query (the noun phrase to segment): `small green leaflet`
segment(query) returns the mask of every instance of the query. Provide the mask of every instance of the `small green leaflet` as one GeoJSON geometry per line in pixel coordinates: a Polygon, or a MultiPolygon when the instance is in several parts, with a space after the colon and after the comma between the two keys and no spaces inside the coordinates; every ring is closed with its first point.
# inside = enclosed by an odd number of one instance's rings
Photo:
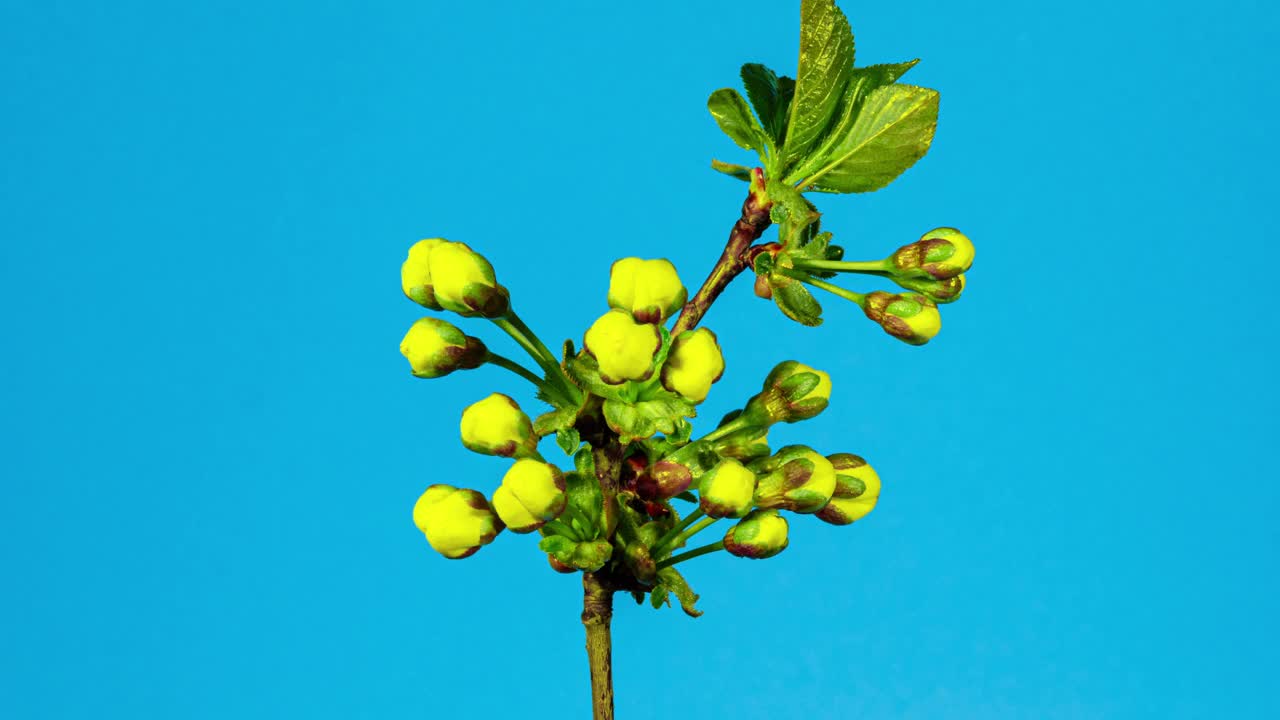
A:
{"type": "Polygon", "coordinates": [[[854,39],[848,21],[832,0],[802,0],[800,50],[795,92],[789,117],[786,140],[782,152],[784,169],[808,155],[810,150],[824,135],[838,109],[854,63],[854,39]]]}
{"type": "Polygon", "coordinates": [[[778,274],[774,274],[769,277],[774,301],[782,312],[789,318],[805,326],[814,327],[821,324],[822,307],[817,300],[801,282],[778,274]]]}
{"type": "Polygon", "coordinates": [[[764,131],[759,125],[745,101],[737,91],[729,88],[723,88],[712,93],[708,101],[708,108],[723,132],[742,148],[756,150],[763,160],[770,143],[764,131]]]}
{"type": "Polygon", "coordinates": [[[533,421],[533,429],[538,436],[543,437],[572,427],[577,418],[578,408],[558,408],[540,415],[533,421]]]}
{"type": "Polygon", "coordinates": [[[929,148],[935,132],[939,106],[938,92],[929,89],[906,85],[892,85],[876,89],[865,100],[850,131],[833,150],[821,168],[804,180],[805,188],[825,192],[845,193],[874,191],[886,186],[923,156],[929,148]]]}
{"type": "Polygon", "coordinates": [[[580,433],[578,429],[574,427],[570,427],[556,431],[556,440],[557,444],[566,455],[571,455],[577,450],[581,443],[580,433]]]}
{"type": "Polygon", "coordinates": [[[622,442],[648,438],[658,433],[673,434],[678,430],[677,423],[683,418],[696,416],[696,408],[685,399],[664,390],[655,399],[627,402],[610,399],[604,402],[603,413],[610,428],[619,435],[622,442]]]}
{"type": "Polygon", "coordinates": [[[712,169],[729,176],[742,181],[747,182],[751,182],[751,168],[744,166],[720,161],[713,158],[711,165],[712,169]]]}
{"type": "Polygon", "coordinates": [[[795,81],[785,76],[780,78],[770,69],[762,64],[748,63],[741,67],[741,77],[749,99],[764,130],[773,141],[775,146],[780,146],[783,140],[789,111],[795,88],[795,81]]]}
{"type": "Polygon", "coordinates": [[[682,575],[673,567],[667,567],[657,572],[658,585],[676,596],[683,610],[691,617],[700,617],[703,613],[695,608],[699,595],[694,593],[682,575]]]}

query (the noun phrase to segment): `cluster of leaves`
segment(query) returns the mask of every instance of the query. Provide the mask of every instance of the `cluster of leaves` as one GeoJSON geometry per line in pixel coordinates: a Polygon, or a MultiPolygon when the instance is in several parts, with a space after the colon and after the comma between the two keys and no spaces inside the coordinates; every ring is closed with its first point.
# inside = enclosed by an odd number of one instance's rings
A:
{"type": "MultiPolygon", "coordinates": [[[[725,88],[712,92],[707,105],[722,131],[742,148],[756,151],[767,178],[766,193],[773,204],[772,221],[779,225],[779,243],[790,257],[840,261],[844,250],[831,242],[831,234],[820,231],[820,214],[803,193],[865,193],[885,187],[924,156],[932,143],[938,117],[939,97],[937,91],[897,82],[919,60],[855,67],[855,42],[848,20],[832,0],[803,0],[801,10],[800,55],[796,79],[779,75],[760,63],[743,64],[740,75],[751,107],[735,89],[725,88]]],[[[757,272],[767,278],[773,300],[787,317],[810,327],[821,324],[821,304],[800,281],[773,271],[775,252],[758,256],[757,272]]],[[[748,167],[713,160],[712,168],[747,182],[752,178],[748,167]]],[[[816,277],[830,277],[833,273],[817,272],[816,277]]]]}
{"type": "MultiPolygon", "coordinates": [[[[736,90],[727,88],[714,91],[707,105],[722,129],[739,147],[756,151],[767,177],[806,192],[847,193],[871,192],[886,186],[928,152],[937,123],[939,97],[937,91],[896,82],[919,61],[856,67],[854,63],[854,38],[847,19],[831,0],[803,0],[798,78],[781,77],[762,64],[745,64],[740,74],[755,114],[736,90]]],[[[716,169],[744,180],[750,180],[746,167],[714,162],[716,169]]]]}

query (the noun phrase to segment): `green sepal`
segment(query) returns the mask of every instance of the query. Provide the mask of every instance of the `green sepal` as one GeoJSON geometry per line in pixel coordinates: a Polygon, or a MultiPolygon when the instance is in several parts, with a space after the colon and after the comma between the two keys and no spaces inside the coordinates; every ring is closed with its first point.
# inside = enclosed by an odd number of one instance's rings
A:
{"type": "Polygon", "coordinates": [[[603,413],[608,426],[619,436],[622,443],[649,438],[659,433],[670,434],[677,432],[677,424],[684,418],[696,416],[696,408],[693,403],[669,391],[653,392],[653,399],[628,402],[612,399],[606,399],[603,406],[603,413]]]}
{"type": "Polygon", "coordinates": [[[650,604],[655,609],[660,609],[665,605],[670,607],[669,592],[664,586],[655,586],[650,592],[650,604]]]}
{"type": "Polygon", "coordinates": [[[800,372],[789,376],[777,386],[780,392],[790,401],[793,397],[797,401],[809,394],[820,382],[819,376],[812,372],[800,372]]]}
{"type": "Polygon", "coordinates": [[[691,617],[700,617],[703,613],[695,608],[699,595],[693,592],[690,586],[680,573],[673,567],[662,568],[657,573],[657,581],[660,587],[675,595],[683,610],[691,617]]]}
{"type": "Polygon", "coordinates": [[[712,169],[729,176],[746,182],[750,182],[752,173],[751,168],[736,164],[723,162],[713,158],[711,162],[712,169]]]}
{"type": "Polygon", "coordinates": [[[751,112],[746,102],[737,91],[730,88],[723,88],[713,92],[708,100],[708,108],[721,130],[740,147],[757,151],[763,160],[771,144],[770,140],[751,112]]]}

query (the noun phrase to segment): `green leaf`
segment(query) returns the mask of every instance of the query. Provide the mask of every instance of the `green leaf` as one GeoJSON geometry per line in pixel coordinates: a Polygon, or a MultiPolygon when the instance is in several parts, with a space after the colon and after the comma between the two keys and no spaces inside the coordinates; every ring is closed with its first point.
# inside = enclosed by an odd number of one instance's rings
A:
{"type": "Polygon", "coordinates": [[[576,544],[574,541],[561,535],[550,535],[543,538],[539,541],[539,547],[542,551],[556,556],[558,560],[565,561],[564,558],[570,557],[576,544]]]}
{"type": "Polygon", "coordinates": [[[603,414],[610,428],[620,436],[621,442],[626,443],[635,440],[648,438],[658,433],[673,434],[678,430],[677,423],[683,418],[696,416],[695,406],[684,398],[664,390],[653,392],[658,397],[634,402],[627,402],[610,399],[606,400],[603,406],[603,414]]]}
{"type": "Polygon", "coordinates": [[[612,556],[612,546],[607,541],[599,540],[595,541],[577,542],[559,535],[549,535],[538,542],[541,550],[553,556],[562,563],[581,570],[592,572],[602,567],[612,556]]]}
{"type": "Polygon", "coordinates": [[[805,157],[824,135],[837,111],[854,62],[854,39],[848,21],[832,0],[802,0],[800,50],[794,101],[791,107],[782,154],[785,167],[805,157]]]}
{"type": "Polygon", "coordinates": [[[816,224],[821,215],[812,204],[797,190],[789,184],[775,179],[771,179],[766,182],[766,194],[772,203],[771,220],[779,225],[779,238],[786,247],[790,248],[799,244],[807,237],[805,230],[816,224]]]}
{"type": "Polygon", "coordinates": [[[720,161],[714,158],[711,162],[712,169],[740,180],[747,182],[751,182],[751,169],[745,166],[720,161]]]}
{"type": "Polygon", "coordinates": [[[795,85],[793,80],[784,77],[780,80],[772,70],[762,64],[749,63],[742,66],[741,75],[748,97],[765,132],[774,141],[775,146],[781,145],[795,85]]]}
{"type": "Polygon", "coordinates": [[[578,412],[578,408],[559,408],[540,415],[533,422],[533,430],[540,438],[572,427],[576,420],[578,412]]]}
{"type": "Polygon", "coordinates": [[[891,85],[918,63],[919,59],[901,63],[876,65],[860,68],[853,68],[842,98],[837,120],[818,148],[812,152],[788,174],[788,183],[794,184],[823,166],[828,162],[836,148],[845,140],[854,125],[867,97],[878,88],[891,85]]]}
{"type": "Polygon", "coordinates": [[[929,89],[906,85],[890,85],[875,90],[868,96],[848,134],[832,150],[824,165],[803,181],[804,186],[817,191],[838,193],[869,192],[886,186],[923,156],[929,148],[935,132],[939,106],[938,92],[929,89]]]}
{"type": "Polygon", "coordinates": [[[695,605],[699,597],[692,589],[680,573],[674,567],[667,567],[658,571],[657,578],[660,586],[675,595],[680,603],[683,610],[691,617],[700,617],[703,613],[696,609],[695,605]]]}
{"type": "Polygon", "coordinates": [[[729,88],[723,88],[712,93],[708,101],[708,109],[716,120],[721,130],[743,149],[755,149],[763,157],[769,145],[769,140],[748,107],[745,101],[737,91],[729,88]]]}
{"type": "Polygon", "coordinates": [[[581,443],[580,433],[577,428],[569,427],[557,431],[556,436],[557,445],[568,455],[572,455],[577,450],[581,443]]]}
{"type": "Polygon", "coordinates": [[[622,399],[630,383],[611,385],[604,382],[600,375],[597,360],[585,351],[578,355],[570,358],[565,363],[566,369],[572,378],[582,387],[591,393],[607,399],[622,399]]]}
{"type": "Polygon", "coordinates": [[[585,525],[583,536],[590,538],[598,537],[598,530],[603,524],[602,514],[603,502],[602,494],[599,484],[594,475],[575,472],[565,473],[566,493],[568,500],[568,514],[581,519],[585,525]]]}
{"type": "Polygon", "coordinates": [[[612,556],[613,547],[608,541],[602,540],[597,541],[577,543],[570,560],[560,560],[566,564],[587,572],[594,572],[604,566],[612,556]]]}
{"type": "Polygon", "coordinates": [[[802,283],[791,278],[772,274],[770,278],[773,294],[773,299],[783,313],[789,318],[806,326],[815,327],[822,323],[821,315],[822,309],[820,304],[802,283]]]}

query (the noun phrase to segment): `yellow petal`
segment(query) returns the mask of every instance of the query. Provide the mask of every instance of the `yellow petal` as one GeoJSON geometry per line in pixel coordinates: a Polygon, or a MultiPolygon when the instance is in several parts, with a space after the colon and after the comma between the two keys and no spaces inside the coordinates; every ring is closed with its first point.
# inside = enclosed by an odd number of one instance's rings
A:
{"type": "Polygon", "coordinates": [[[663,385],[669,389],[696,403],[702,402],[709,392],[711,385],[722,376],[725,366],[723,356],[714,333],[706,328],[701,328],[694,331],[682,334],[675,340],[663,370],[663,385]]]}
{"type": "Polygon", "coordinates": [[[613,384],[618,384],[627,380],[642,380],[650,377],[654,357],[661,344],[661,338],[657,326],[635,322],[627,312],[619,310],[611,310],[597,320],[585,334],[584,346],[596,358],[603,379],[613,384]]]}
{"type": "Polygon", "coordinates": [[[511,397],[498,393],[494,393],[486,398],[469,406],[464,410],[460,424],[462,442],[468,448],[481,453],[510,456],[527,444],[532,435],[531,421],[511,397]]]}

